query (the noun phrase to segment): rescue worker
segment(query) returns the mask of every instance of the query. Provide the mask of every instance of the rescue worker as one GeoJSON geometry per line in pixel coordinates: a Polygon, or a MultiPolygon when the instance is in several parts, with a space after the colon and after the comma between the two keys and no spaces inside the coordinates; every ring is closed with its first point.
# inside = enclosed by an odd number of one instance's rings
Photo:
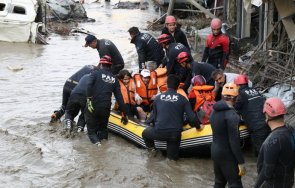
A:
{"type": "Polygon", "coordinates": [[[252,143],[254,147],[254,152],[257,157],[262,144],[267,137],[270,132],[270,130],[265,121],[265,117],[263,113],[263,106],[265,99],[257,90],[253,88],[248,86],[248,77],[245,75],[239,75],[235,78],[234,83],[239,86],[239,94],[236,103],[234,107],[241,116],[244,121],[251,136],[252,143]]]}
{"type": "Polygon", "coordinates": [[[213,161],[214,169],[215,179],[214,188],[225,187],[228,182],[228,187],[243,188],[241,178],[245,173],[244,160],[240,146],[239,127],[240,118],[233,107],[235,103],[236,98],[238,95],[238,86],[233,83],[228,83],[223,86],[222,95],[222,99],[214,104],[213,108],[214,110],[210,118],[211,126],[213,134],[213,141],[211,147],[211,157],[213,161]]]}
{"type": "Polygon", "coordinates": [[[230,41],[229,37],[221,32],[222,23],[220,19],[218,18],[213,18],[211,22],[211,27],[212,33],[207,36],[204,53],[203,52],[202,62],[206,62],[211,64],[218,69],[222,69],[223,70],[225,69],[228,62],[229,56],[230,41]]]}
{"type": "Polygon", "coordinates": [[[67,104],[65,112],[64,127],[65,130],[69,130],[71,133],[73,130],[73,123],[74,119],[78,114],[80,110],[81,112],[81,113],[78,120],[77,127],[77,132],[82,132],[84,131],[85,123],[84,112],[86,105],[86,90],[89,77],[90,74],[85,74],[80,80],[77,86],[72,91],[67,104]]]}
{"type": "MultiPolygon", "coordinates": [[[[221,97],[222,87],[227,83],[233,83],[235,78],[239,75],[235,73],[226,73],[221,69],[215,69],[217,70],[213,71],[211,76],[215,81],[215,86],[214,91],[216,95],[215,100],[217,101],[221,99],[221,97]]],[[[249,87],[252,87],[252,83],[249,79],[248,82],[249,87]]]]}
{"type": "Polygon", "coordinates": [[[184,45],[188,50],[190,53],[190,49],[187,38],[184,32],[180,29],[180,25],[176,23],[177,21],[175,17],[170,15],[167,15],[165,19],[165,26],[162,30],[162,33],[160,34],[167,34],[171,37],[172,41],[176,43],[180,43],[184,45]]]}
{"type": "Polygon", "coordinates": [[[197,112],[198,118],[202,124],[208,123],[208,118],[210,115],[212,111],[212,106],[214,102],[215,104],[215,95],[213,91],[214,87],[215,86],[207,85],[206,84],[206,79],[201,75],[196,75],[191,79],[192,88],[188,96],[189,100],[194,112],[197,112]],[[200,109],[204,103],[206,101],[210,102],[210,104],[212,104],[210,109],[200,109]],[[204,112],[203,110],[207,110],[209,112],[204,112]]]}
{"type": "Polygon", "coordinates": [[[117,102],[118,102],[120,110],[122,114],[121,122],[124,124],[128,124],[127,110],[121,92],[119,83],[117,79],[111,72],[111,67],[112,65],[111,58],[103,56],[105,57],[100,59],[99,68],[96,69],[90,74],[86,92],[87,100],[87,107],[85,111],[85,117],[87,126],[88,136],[91,142],[99,146],[101,145],[100,141],[104,139],[108,139],[108,133],[107,129],[108,121],[110,114],[112,99],[112,94],[114,93],[117,102]]]}
{"type": "Polygon", "coordinates": [[[146,114],[147,112],[151,112],[153,102],[158,92],[156,71],[151,71],[147,69],[143,69],[139,75],[138,73],[134,75],[134,79],[136,86],[136,92],[138,95],[137,99],[138,103],[137,103],[141,109],[139,107],[138,110],[141,121],[146,119],[146,114]]]}
{"type": "Polygon", "coordinates": [[[164,57],[165,56],[163,48],[162,48],[153,36],[147,33],[141,33],[137,27],[130,27],[128,31],[131,37],[131,43],[135,44],[138,56],[139,72],[144,68],[146,68],[144,66],[145,62],[149,61],[153,61],[157,62],[157,67],[161,64],[164,57]]]}
{"type": "MultiPolygon", "coordinates": [[[[124,69],[120,71],[119,72],[118,77],[121,91],[125,105],[128,106],[128,114],[126,114],[130,117],[134,117],[135,115],[138,119],[139,118],[139,114],[138,114],[136,102],[135,97],[137,95],[136,90],[136,86],[134,81],[129,71],[125,69],[124,69]]],[[[117,102],[116,103],[117,105],[117,102]]]]}
{"type": "Polygon", "coordinates": [[[85,39],[86,42],[84,46],[87,47],[89,46],[90,47],[93,49],[97,49],[97,50],[101,59],[103,57],[106,55],[111,57],[113,62],[112,64],[111,71],[114,75],[118,74],[118,72],[124,68],[124,61],[121,55],[121,54],[113,42],[107,39],[97,39],[95,36],[91,35],[87,35],[85,39]]]}
{"type": "Polygon", "coordinates": [[[186,92],[190,85],[190,81],[191,77],[189,73],[185,68],[181,67],[177,61],[177,56],[182,52],[186,52],[190,55],[188,48],[183,45],[184,44],[172,42],[171,38],[168,34],[163,34],[159,36],[158,41],[166,51],[166,59],[162,64],[160,67],[162,67],[166,66],[167,70],[167,77],[171,74],[175,74],[179,76],[180,78],[180,82],[182,82],[186,84],[183,88],[186,92]]]}
{"type": "Polygon", "coordinates": [[[285,106],[281,100],[277,97],[273,97],[266,100],[264,104],[263,111],[266,117],[266,121],[271,130],[271,132],[267,138],[264,142],[259,153],[257,164],[258,177],[255,184],[255,188],[264,188],[268,187],[281,188],[289,188],[293,187],[294,181],[295,152],[295,136],[294,129],[284,123],[284,114],[286,114],[286,110],[285,106]]]}
{"type": "Polygon", "coordinates": [[[205,78],[207,86],[208,85],[215,85],[215,81],[213,80],[211,76],[212,72],[216,70],[216,68],[212,65],[207,63],[199,62],[194,61],[192,57],[186,52],[182,52],[177,56],[177,60],[179,64],[183,67],[187,69],[191,72],[192,77],[196,76],[197,75],[201,75],[205,78]]]}
{"type": "MultiPolygon", "coordinates": [[[[67,79],[63,87],[62,102],[62,104],[59,110],[55,110],[53,114],[51,115],[51,119],[50,123],[55,123],[61,120],[59,119],[64,115],[67,104],[72,91],[77,85],[82,77],[85,75],[90,73],[96,67],[93,65],[86,65],[84,66],[70,77],[67,79]]],[[[86,120],[78,118],[81,119],[77,122],[81,121],[83,122],[86,120]]],[[[83,118],[82,116],[81,118],[83,118]]]]}
{"type": "Polygon", "coordinates": [[[193,112],[187,99],[186,99],[181,95],[176,92],[180,82],[178,76],[170,74],[167,79],[168,91],[161,94],[157,96],[154,102],[153,111],[149,119],[146,123],[150,124],[152,122],[156,125],[153,127],[148,127],[143,131],[142,136],[146,145],[146,147],[150,150],[155,147],[154,140],[167,141],[167,158],[171,160],[177,160],[179,157],[179,152],[183,122],[184,122],[183,117],[184,113],[186,113],[189,120],[190,124],[200,130],[204,127],[198,123],[195,113],[193,112]]]}

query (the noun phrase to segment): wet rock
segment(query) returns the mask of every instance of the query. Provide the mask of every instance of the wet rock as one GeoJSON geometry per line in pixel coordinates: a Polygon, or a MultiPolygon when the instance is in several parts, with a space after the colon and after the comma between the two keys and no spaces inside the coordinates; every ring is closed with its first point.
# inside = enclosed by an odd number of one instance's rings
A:
{"type": "Polygon", "coordinates": [[[78,19],[87,19],[87,15],[85,10],[82,4],[78,2],[76,2],[72,0],[47,0],[46,3],[48,5],[49,9],[49,15],[46,15],[53,19],[54,18],[58,20],[78,19]]]}
{"type": "Polygon", "coordinates": [[[113,8],[116,9],[139,9],[140,6],[140,2],[131,2],[129,1],[125,2],[120,2],[119,0],[119,2],[115,4],[113,8]]]}
{"type": "Polygon", "coordinates": [[[11,65],[7,66],[8,69],[14,71],[15,72],[23,70],[23,66],[21,65],[11,65]]]}

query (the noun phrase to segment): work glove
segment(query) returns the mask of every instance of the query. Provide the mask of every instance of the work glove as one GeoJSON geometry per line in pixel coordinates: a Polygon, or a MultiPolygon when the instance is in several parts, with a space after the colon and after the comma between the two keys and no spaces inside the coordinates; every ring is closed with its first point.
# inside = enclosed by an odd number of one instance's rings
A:
{"type": "Polygon", "coordinates": [[[245,164],[238,164],[239,173],[237,174],[240,176],[244,176],[246,173],[246,169],[244,165],[245,164]]]}
{"type": "Polygon", "coordinates": [[[92,113],[93,113],[94,109],[93,105],[92,100],[91,98],[87,98],[87,107],[89,112],[92,113]]]}
{"type": "Polygon", "coordinates": [[[122,116],[121,119],[121,124],[122,122],[125,126],[128,122],[128,116],[126,115],[122,112],[121,115],[122,116]]]}
{"type": "Polygon", "coordinates": [[[125,126],[128,122],[128,117],[124,115],[124,116],[121,117],[121,124],[122,122],[125,126]]]}

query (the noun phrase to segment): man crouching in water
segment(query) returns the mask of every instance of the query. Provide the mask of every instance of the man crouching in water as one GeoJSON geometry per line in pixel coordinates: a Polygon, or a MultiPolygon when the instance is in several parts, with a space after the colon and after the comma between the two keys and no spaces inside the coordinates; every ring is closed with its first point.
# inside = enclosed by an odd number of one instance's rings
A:
{"type": "Polygon", "coordinates": [[[172,74],[168,76],[167,83],[168,91],[161,94],[156,97],[153,104],[153,111],[150,117],[146,123],[154,122],[156,126],[152,127],[148,127],[143,131],[142,136],[146,145],[148,149],[153,149],[155,145],[154,144],[154,140],[167,141],[167,158],[171,160],[177,160],[179,157],[179,151],[180,147],[181,135],[183,123],[183,116],[185,112],[187,116],[191,125],[195,127],[199,130],[203,129],[203,125],[199,125],[198,119],[195,113],[193,112],[189,102],[185,97],[177,93],[176,91],[179,85],[180,81],[179,77],[172,74]]]}
{"type": "Polygon", "coordinates": [[[110,114],[112,93],[114,93],[117,102],[118,102],[120,110],[123,113],[121,121],[124,125],[128,123],[128,117],[123,115],[127,113],[127,107],[125,106],[121,92],[119,83],[117,79],[111,72],[111,68],[112,64],[111,57],[105,56],[100,59],[99,68],[90,73],[88,85],[86,92],[87,100],[87,107],[85,111],[85,116],[87,127],[88,132],[88,136],[91,142],[99,146],[101,145],[100,141],[103,139],[108,139],[108,133],[107,129],[108,121],[110,114]]]}

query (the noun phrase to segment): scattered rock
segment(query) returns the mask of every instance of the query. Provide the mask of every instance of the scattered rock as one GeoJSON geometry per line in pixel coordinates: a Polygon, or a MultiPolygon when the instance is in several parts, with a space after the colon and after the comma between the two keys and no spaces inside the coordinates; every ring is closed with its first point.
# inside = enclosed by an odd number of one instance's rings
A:
{"type": "Polygon", "coordinates": [[[23,66],[19,64],[17,65],[11,65],[7,66],[8,69],[14,71],[15,72],[23,70],[23,66]]]}

